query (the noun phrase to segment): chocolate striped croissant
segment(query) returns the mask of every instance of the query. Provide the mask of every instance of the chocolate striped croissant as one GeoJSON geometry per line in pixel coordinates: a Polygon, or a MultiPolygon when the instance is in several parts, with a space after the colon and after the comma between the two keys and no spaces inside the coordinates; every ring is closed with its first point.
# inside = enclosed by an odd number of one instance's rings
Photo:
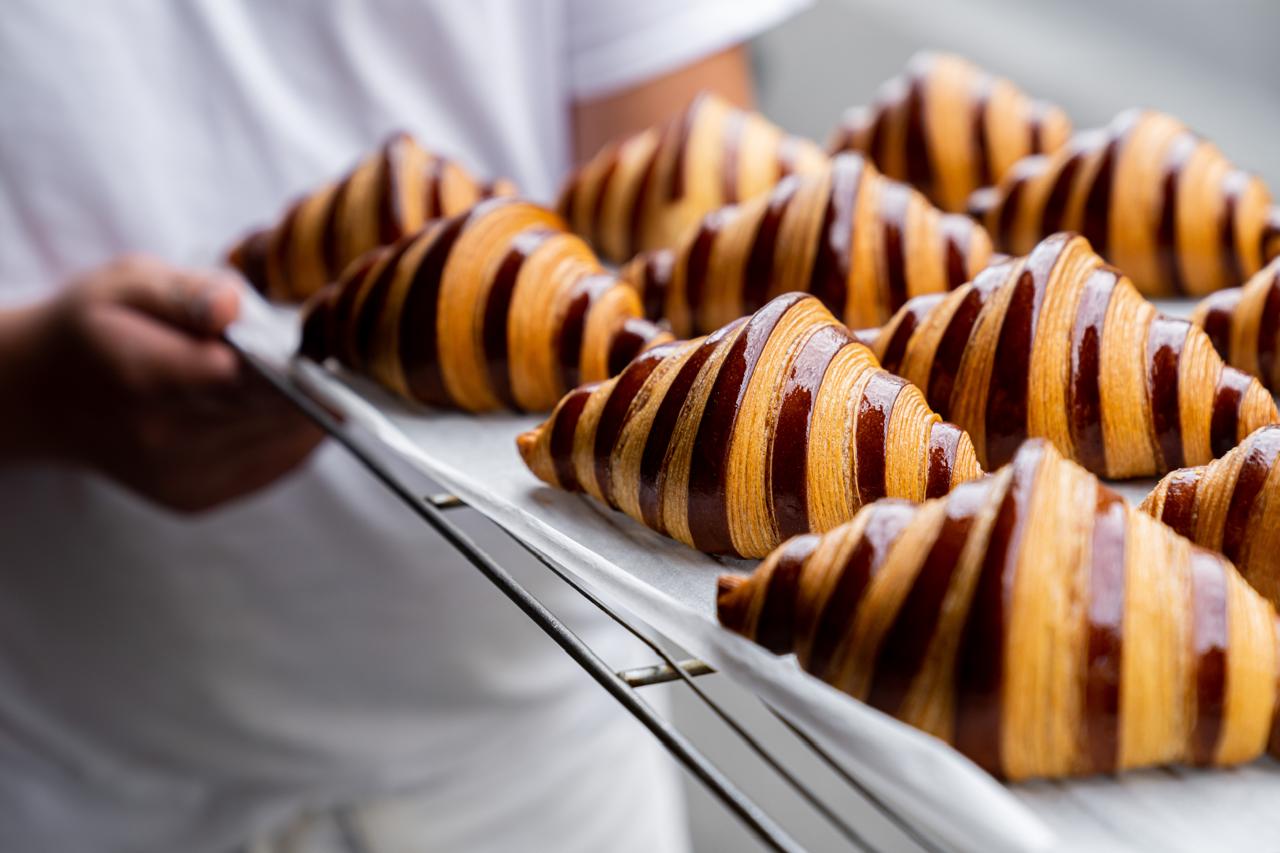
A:
{"type": "Polygon", "coordinates": [[[880,369],[871,354],[813,297],[792,293],[778,297],[750,317],[737,320],[705,338],[661,345],[638,357],[615,379],[577,389],[560,402],[547,422],[518,438],[520,454],[536,476],[557,488],[586,492],[662,533],[706,552],[759,557],[796,532],[827,530],[851,517],[861,506],[886,495],[916,500],[939,495],[980,474],[968,436],[930,411],[916,388],[880,369]]]}
{"type": "Polygon", "coordinates": [[[1058,233],[1042,241],[1027,257],[994,265],[953,293],[912,299],[885,328],[864,334],[885,367],[921,387],[932,408],[970,432],[982,464],[989,469],[1006,463],[1026,436],[1049,438],[1061,452],[1098,474],[1115,478],[1148,476],[1207,461],[1226,452],[1256,428],[1279,419],[1274,401],[1256,380],[1224,364],[1202,330],[1185,321],[1161,315],[1119,271],[1103,263],[1082,236],[1058,233]]]}
{"type": "Polygon", "coordinates": [[[671,336],[640,316],[640,304],[633,290],[604,270],[586,244],[567,231],[557,214],[528,202],[502,198],[485,201],[463,214],[434,222],[388,247],[373,250],[351,265],[340,280],[324,288],[306,305],[301,353],[316,360],[332,357],[408,400],[477,412],[504,408],[544,411],[582,381],[598,381],[621,370],[638,352],[671,336]]]}
{"type": "Polygon", "coordinates": [[[401,133],[392,136],[377,152],[367,157],[342,179],[326,185],[294,202],[277,225],[251,233],[230,250],[228,259],[260,292],[277,301],[301,301],[335,279],[352,261],[375,247],[388,245],[418,230],[429,219],[461,213],[487,197],[515,193],[510,182],[480,183],[456,163],[426,151],[409,134],[401,133]]]}
{"type": "Polygon", "coordinates": [[[780,292],[809,291],[849,325],[859,327],[883,323],[908,297],[958,287],[989,262],[991,243],[983,229],[963,214],[943,214],[908,185],[886,178],[858,153],[838,155],[822,173],[786,179],[764,197],[707,215],[673,251],[661,250],[638,256],[622,273],[642,291],[648,316],[667,319],[678,336],[704,333],[755,310],[780,292]]]}
{"type": "Polygon", "coordinates": [[[921,53],[912,58],[903,74],[885,83],[872,105],[847,111],[829,144],[830,152],[859,151],[870,157],[885,175],[912,184],[945,211],[964,212],[971,192],[996,182],[1023,156],[1052,152],[1065,143],[1071,132],[1071,122],[1061,108],[1030,98],[1009,81],[989,74],[961,57],[947,54],[921,53]]]}
{"type": "Polygon", "coordinates": [[[1078,231],[1088,238],[1103,256],[1124,270],[1144,294],[1151,296],[1200,295],[1239,283],[1280,253],[1280,227],[1270,194],[1260,179],[1232,166],[1217,147],[1199,137],[1177,120],[1157,112],[1136,110],[1121,114],[1108,127],[1080,133],[1050,157],[1028,157],[1014,166],[997,187],[979,191],[971,199],[970,212],[982,220],[1003,252],[1026,253],[1040,238],[1062,230],[1078,231]]]}
{"type": "Polygon", "coordinates": [[[1280,360],[1277,356],[1280,345],[1280,258],[1279,256],[1241,286],[1215,292],[1198,303],[1191,320],[1205,330],[1216,349],[1229,364],[1256,377],[1272,392],[1280,391],[1280,360]]]}
{"type": "Polygon", "coordinates": [[[1265,752],[1277,709],[1277,615],[1223,557],[1199,548],[1137,510],[1044,442],[1029,441],[1009,466],[982,480],[961,485],[947,497],[917,506],[886,500],[864,508],[852,521],[825,534],[795,537],[769,556],[750,577],[721,577],[717,608],[721,623],[780,654],[794,652],[805,669],[834,686],[951,744],[985,769],[1010,780],[1088,774],[1175,763],[1230,765],[1250,761],[1265,752]]]}
{"type": "Polygon", "coordinates": [[[758,113],[742,110],[711,94],[698,96],[679,118],[609,145],[567,177],[557,207],[576,233],[587,239],[604,258],[621,264],[643,250],[671,246],[707,212],[760,195],[790,173],[807,174],[823,169],[827,158],[813,142],[787,134],[758,113]]]}
{"type": "Polygon", "coordinates": [[[1274,604],[1280,606],[1280,490],[1280,426],[1268,426],[1253,432],[1236,448],[1221,458],[1203,466],[1178,470],[1167,475],[1143,502],[1141,508],[1179,533],[1202,546],[1221,553],[1236,564],[1247,581],[1274,604]]]}

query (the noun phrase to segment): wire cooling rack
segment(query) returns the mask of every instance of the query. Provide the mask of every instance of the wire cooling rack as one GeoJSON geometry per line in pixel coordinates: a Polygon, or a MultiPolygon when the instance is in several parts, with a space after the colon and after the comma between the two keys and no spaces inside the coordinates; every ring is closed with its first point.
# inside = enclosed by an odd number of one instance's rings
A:
{"type": "Polygon", "coordinates": [[[644,699],[641,690],[658,684],[680,683],[725,729],[828,824],[846,849],[864,851],[881,849],[939,851],[944,849],[883,800],[781,712],[766,704],[769,713],[846,787],[882,818],[892,834],[892,841],[871,842],[866,831],[819,793],[755,734],[751,725],[741,720],[695,681],[715,671],[705,663],[671,652],[670,643],[647,626],[610,605],[560,563],[503,528],[499,528],[555,576],[655,654],[652,665],[616,671],[447,516],[467,504],[450,493],[423,495],[380,459],[370,440],[360,436],[304,390],[232,340],[242,359],[354,456],[367,471],[442,537],[496,587],[641,724],[645,726],[676,760],[770,849],[780,851],[806,850],[790,832],[709,758],[692,740],[644,699]]]}

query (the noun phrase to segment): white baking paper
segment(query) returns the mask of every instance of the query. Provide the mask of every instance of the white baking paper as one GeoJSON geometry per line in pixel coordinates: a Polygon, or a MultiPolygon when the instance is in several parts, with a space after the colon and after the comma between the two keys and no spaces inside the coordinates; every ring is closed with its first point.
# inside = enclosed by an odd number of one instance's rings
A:
{"type": "MultiPolygon", "coordinates": [[[[1280,848],[1280,766],[1270,759],[1234,771],[1157,770],[1112,777],[1004,786],[946,745],[862,704],[802,672],[790,658],[780,658],[717,626],[714,606],[716,577],[727,569],[750,570],[751,562],[716,560],[666,538],[588,498],[551,489],[528,473],[515,448],[515,436],[541,421],[541,416],[493,415],[480,417],[411,407],[359,378],[339,376],[307,361],[289,362],[296,337],[296,318],[249,299],[246,315],[233,331],[238,342],[264,358],[485,515],[563,565],[600,592],[768,702],[830,750],[849,770],[915,825],[951,849],[975,851],[1084,850],[1128,849],[1193,851],[1280,848]]],[[[1150,484],[1130,484],[1122,490],[1138,499],[1150,484]]]]}

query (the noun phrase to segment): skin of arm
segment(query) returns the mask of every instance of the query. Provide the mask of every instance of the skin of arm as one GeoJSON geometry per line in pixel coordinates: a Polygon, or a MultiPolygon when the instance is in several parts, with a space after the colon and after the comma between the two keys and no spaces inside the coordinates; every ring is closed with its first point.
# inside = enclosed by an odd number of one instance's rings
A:
{"type": "Polygon", "coordinates": [[[640,131],[669,119],[685,106],[701,91],[710,91],[741,107],[754,108],[755,92],[748,49],[742,45],[737,45],[664,75],[627,89],[597,98],[577,102],[573,108],[574,148],[575,161],[580,163],[593,155],[609,141],[640,131]]]}

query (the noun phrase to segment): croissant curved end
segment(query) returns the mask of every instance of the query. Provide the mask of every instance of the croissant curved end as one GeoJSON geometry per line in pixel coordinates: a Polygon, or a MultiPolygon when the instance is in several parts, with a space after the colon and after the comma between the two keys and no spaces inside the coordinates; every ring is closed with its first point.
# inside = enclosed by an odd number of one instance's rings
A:
{"type": "Polygon", "coordinates": [[[730,630],[740,633],[744,631],[751,596],[746,589],[750,580],[742,575],[720,575],[717,581],[717,612],[720,623],[730,630]]]}
{"type": "Polygon", "coordinates": [[[524,463],[533,471],[537,472],[536,461],[537,455],[536,451],[541,427],[535,427],[518,435],[516,439],[517,448],[524,463]]]}

